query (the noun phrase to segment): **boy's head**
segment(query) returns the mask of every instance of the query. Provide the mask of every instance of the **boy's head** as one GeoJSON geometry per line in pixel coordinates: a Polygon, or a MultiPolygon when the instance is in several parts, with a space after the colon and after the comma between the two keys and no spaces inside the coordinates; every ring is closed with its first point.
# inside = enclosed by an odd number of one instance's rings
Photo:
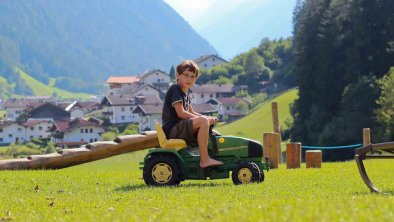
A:
{"type": "Polygon", "coordinates": [[[177,66],[176,80],[178,85],[180,85],[182,89],[188,89],[193,86],[200,72],[199,68],[196,63],[190,60],[186,60],[177,66]]]}
{"type": "Polygon", "coordinates": [[[178,75],[180,75],[187,71],[188,71],[195,74],[196,79],[200,73],[200,70],[198,66],[194,61],[190,60],[186,60],[184,61],[178,65],[176,70],[178,75]]]}

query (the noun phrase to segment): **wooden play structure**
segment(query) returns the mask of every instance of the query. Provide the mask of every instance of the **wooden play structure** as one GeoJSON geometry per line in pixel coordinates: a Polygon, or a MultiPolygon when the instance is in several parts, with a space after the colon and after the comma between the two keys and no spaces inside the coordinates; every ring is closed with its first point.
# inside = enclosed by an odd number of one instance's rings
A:
{"type": "Polygon", "coordinates": [[[41,155],[32,155],[22,159],[14,159],[0,160],[0,170],[11,170],[34,169],[58,169],[72,166],[93,161],[102,159],[121,154],[150,148],[159,146],[159,142],[157,136],[156,131],[146,131],[144,135],[137,135],[119,136],[113,141],[102,141],[90,143],[81,147],[72,149],[64,149],[56,153],[41,155]]]}

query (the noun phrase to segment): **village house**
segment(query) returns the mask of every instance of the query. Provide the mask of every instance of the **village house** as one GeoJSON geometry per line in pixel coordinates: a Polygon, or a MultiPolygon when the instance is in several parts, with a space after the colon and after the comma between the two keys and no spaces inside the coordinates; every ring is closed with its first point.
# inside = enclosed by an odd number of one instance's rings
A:
{"type": "Polygon", "coordinates": [[[160,122],[162,122],[162,118],[161,117],[163,104],[157,104],[153,105],[138,105],[136,109],[132,112],[139,115],[139,133],[141,133],[145,131],[154,130],[154,121],[156,120],[160,122]]]}
{"type": "Polygon", "coordinates": [[[108,86],[108,94],[118,94],[129,93],[135,89],[139,86],[139,81],[140,81],[139,77],[133,76],[112,76],[108,78],[106,82],[108,86]]]}
{"type": "MultiPolygon", "coordinates": [[[[146,72],[142,74],[138,74],[137,76],[112,76],[107,79],[108,90],[108,94],[134,94],[142,87],[146,86],[150,86],[155,89],[159,91],[160,93],[165,94],[168,89],[170,81],[169,75],[163,71],[157,69],[151,70],[146,72]]],[[[148,94],[151,92],[146,92],[143,94],[148,94]]]]}
{"type": "Polygon", "coordinates": [[[204,84],[202,85],[194,85],[191,89],[192,91],[190,95],[194,104],[203,104],[210,100],[210,99],[227,98],[233,97],[237,94],[236,93],[242,90],[246,90],[248,88],[244,86],[236,86],[232,84],[204,84]]]}
{"type": "Polygon", "coordinates": [[[170,79],[170,78],[169,74],[168,74],[163,71],[156,69],[154,70],[152,70],[145,73],[140,76],[140,84],[143,85],[150,85],[159,90],[164,94],[166,93],[169,87],[170,79]]]}
{"type": "Polygon", "coordinates": [[[231,98],[224,98],[212,99],[206,102],[209,104],[213,105],[217,111],[218,111],[220,120],[225,120],[228,122],[234,121],[247,115],[249,111],[251,103],[248,99],[244,98],[238,98],[235,97],[231,98]]]}
{"type": "Polygon", "coordinates": [[[28,111],[27,118],[28,116],[28,120],[41,120],[56,121],[70,119],[70,114],[69,112],[54,104],[49,102],[40,105],[28,111]]]}
{"type": "Polygon", "coordinates": [[[141,120],[139,114],[133,112],[135,108],[139,105],[151,105],[162,104],[162,102],[158,95],[139,95],[135,96],[132,94],[118,94],[116,95],[108,95],[102,100],[101,104],[105,107],[104,110],[103,115],[107,116],[111,124],[137,123],[141,120]]]}
{"type": "Polygon", "coordinates": [[[13,121],[0,121],[0,145],[6,145],[12,143],[23,143],[30,142],[34,138],[46,138],[50,137],[50,133],[47,131],[53,126],[53,122],[42,120],[34,120],[26,122],[22,123],[18,123],[13,121]]]}
{"type": "Polygon", "coordinates": [[[5,120],[12,121],[16,121],[20,116],[22,114],[27,110],[41,105],[47,101],[33,99],[29,99],[25,98],[19,99],[11,98],[4,102],[3,107],[5,111],[5,120]]]}
{"type": "Polygon", "coordinates": [[[209,69],[217,65],[227,64],[229,62],[224,59],[216,55],[205,55],[203,56],[202,56],[193,60],[200,68],[205,69],[209,69]]]}
{"type": "Polygon", "coordinates": [[[103,121],[93,118],[88,119],[90,120],[86,120],[79,118],[74,119],[66,121],[56,121],[52,128],[50,130],[52,137],[51,141],[58,146],[65,147],[75,147],[92,142],[99,141],[102,133],[106,131],[102,125],[103,121]]]}

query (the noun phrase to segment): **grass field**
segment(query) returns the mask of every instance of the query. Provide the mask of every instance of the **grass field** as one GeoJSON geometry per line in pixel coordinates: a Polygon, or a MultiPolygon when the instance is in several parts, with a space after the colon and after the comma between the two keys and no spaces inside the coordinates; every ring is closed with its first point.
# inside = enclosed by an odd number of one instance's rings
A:
{"type": "Polygon", "coordinates": [[[5,111],[6,110],[0,110],[0,120],[3,120],[4,119],[5,111]]]}
{"type": "Polygon", "coordinates": [[[22,171],[0,171],[0,221],[393,221],[394,191],[394,161],[386,160],[368,160],[365,164],[372,179],[377,186],[390,194],[384,195],[371,194],[362,181],[354,161],[338,163],[323,163],[322,169],[305,169],[304,163],[301,169],[286,170],[284,165],[280,165],[280,169],[268,171],[264,183],[233,186],[231,179],[196,181],[185,181],[178,187],[153,188],[145,186],[138,164],[142,159],[146,150],[60,170],[22,171]]]}
{"type": "Polygon", "coordinates": [[[225,125],[221,125],[215,128],[220,132],[225,135],[232,135],[246,137],[259,141],[262,141],[262,136],[264,132],[273,132],[273,126],[271,106],[271,102],[277,101],[278,105],[278,113],[279,121],[282,128],[283,124],[286,119],[291,117],[289,109],[289,105],[297,98],[297,92],[296,88],[286,92],[274,99],[264,104],[260,107],[245,117],[239,120],[225,125]]]}
{"type": "Polygon", "coordinates": [[[74,93],[59,89],[60,88],[53,87],[55,79],[51,79],[49,85],[46,85],[35,79],[26,73],[22,70],[18,68],[17,69],[17,70],[21,77],[26,83],[33,91],[35,95],[40,96],[52,96],[55,92],[59,98],[63,98],[84,99],[89,99],[91,95],[84,93],[74,93]]]}

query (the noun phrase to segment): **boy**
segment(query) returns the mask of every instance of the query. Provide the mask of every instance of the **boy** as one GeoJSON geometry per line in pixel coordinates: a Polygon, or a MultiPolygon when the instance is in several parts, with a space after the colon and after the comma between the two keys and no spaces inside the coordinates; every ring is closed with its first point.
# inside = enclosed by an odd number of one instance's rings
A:
{"type": "Polygon", "coordinates": [[[210,125],[217,123],[217,118],[202,115],[194,111],[191,104],[191,99],[189,95],[190,89],[195,83],[200,71],[196,63],[190,60],[186,60],[177,66],[176,73],[176,77],[177,83],[170,86],[165,97],[162,115],[163,129],[168,139],[176,138],[185,140],[186,144],[191,144],[196,143],[195,133],[197,133],[197,140],[200,156],[200,167],[204,168],[212,166],[222,165],[223,163],[209,157],[207,148],[208,144],[209,129],[210,125]]]}

